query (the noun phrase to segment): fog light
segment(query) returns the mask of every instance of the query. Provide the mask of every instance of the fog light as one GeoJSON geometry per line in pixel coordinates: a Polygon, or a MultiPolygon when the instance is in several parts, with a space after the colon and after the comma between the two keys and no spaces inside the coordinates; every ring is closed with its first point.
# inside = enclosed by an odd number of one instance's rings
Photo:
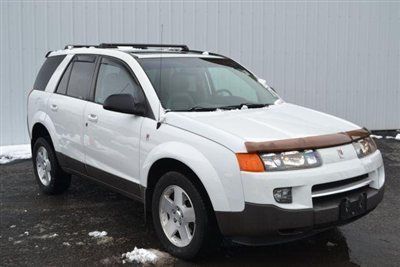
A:
{"type": "Polygon", "coordinates": [[[277,188],[273,190],[273,195],[275,200],[279,203],[292,203],[292,188],[290,187],[286,187],[288,188],[277,188]]]}

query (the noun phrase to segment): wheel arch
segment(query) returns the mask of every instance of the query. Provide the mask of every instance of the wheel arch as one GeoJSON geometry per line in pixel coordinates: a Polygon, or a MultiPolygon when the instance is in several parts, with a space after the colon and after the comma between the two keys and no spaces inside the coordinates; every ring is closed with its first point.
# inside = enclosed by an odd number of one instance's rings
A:
{"type": "Polygon", "coordinates": [[[145,197],[146,209],[149,210],[151,209],[152,201],[152,196],[156,185],[159,179],[166,173],[170,171],[176,171],[181,173],[185,175],[196,187],[204,198],[209,208],[214,209],[206,189],[201,181],[194,171],[188,166],[184,163],[178,160],[171,158],[162,158],[153,163],[153,164],[150,168],[148,174],[147,184],[145,197]]]}
{"type": "Polygon", "coordinates": [[[141,183],[145,188],[145,199],[146,203],[151,202],[152,191],[156,183],[161,176],[168,171],[180,171],[189,176],[191,180],[199,189],[204,195],[209,202],[213,210],[230,210],[229,202],[223,185],[217,171],[206,157],[199,151],[190,145],[178,142],[168,142],[155,147],[147,156],[142,166],[141,175],[141,183]]]}
{"type": "Polygon", "coordinates": [[[32,128],[31,141],[31,147],[33,148],[34,145],[37,139],[41,137],[46,138],[49,142],[51,144],[54,150],[54,147],[50,133],[44,124],[40,122],[36,122],[33,126],[32,128]]]}

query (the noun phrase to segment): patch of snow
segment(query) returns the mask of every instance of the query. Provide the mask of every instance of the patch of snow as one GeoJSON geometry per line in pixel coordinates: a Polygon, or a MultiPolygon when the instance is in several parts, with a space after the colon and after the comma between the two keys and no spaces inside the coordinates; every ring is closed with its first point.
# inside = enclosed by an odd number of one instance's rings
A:
{"type": "Polygon", "coordinates": [[[62,244],[65,246],[71,246],[69,242],[63,242],[62,244]]]}
{"type": "Polygon", "coordinates": [[[25,230],[24,235],[29,236],[29,232],[27,230],[26,232],[25,230]]]}
{"type": "Polygon", "coordinates": [[[270,88],[269,87],[267,83],[266,80],[259,78],[258,77],[257,81],[266,88],[270,88]]]}
{"type": "Polygon", "coordinates": [[[15,228],[17,226],[15,225],[11,225],[10,228],[15,228]]]}
{"type": "Polygon", "coordinates": [[[21,145],[0,146],[0,164],[4,164],[20,159],[27,159],[31,158],[31,148],[29,144],[24,144],[22,145],[21,145]]]}
{"type": "Polygon", "coordinates": [[[201,54],[204,55],[209,55],[209,52],[207,51],[205,51],[201,54]]]}
{"type": "Polygon", "coordinates": [[[396,136],[387,136],[384,138],[388,139],[391,139],[400,140],[400,134],[396,134],[396,136]]]}
{"type": "Polygon", "coordinates": [[[88,235],[96,238],[101,238],[107,235],[107,232],[105,231],[100,231],[102,232],[98,231],[92,231],[91,233],[90,231],[88,235]]]}
{"type": "Polygon", "coordinates": [[[114,240],[113,237],[105,236],[104,237],[98,238],[97,245],[102,245],[113,241],[114,240]]]}
{"type": "Polygon", "coordinates": [[[149,263],[155,264],[158,258],[158,257],[153,251],[135,247],[133,251],[122,254],[123,262],[123,263],[127,262],[131,263],[133,262],[140,263],[144,264],[149,263]]]}
{"type": "Polygon", "coordinates": [[[372,135],[371,133],[370,137],[378,139],[381,139],[382,137],[383,136],[377,135],[372,135]]]}
{"type": "Polygon", "coordinates": [[[56,233],[52,234],[51,235],[47,234],[40,236],[33,236],[33,238],[42,239],[49,239],[57,237],[59,235],[56,233]]]}
{"type": "Polygon", "coordinates": [[[284,100],[279,98],[280,99],[277,99],[274,103],[274,105],[279,105],[285,103],[285,101],[284,100]]]}

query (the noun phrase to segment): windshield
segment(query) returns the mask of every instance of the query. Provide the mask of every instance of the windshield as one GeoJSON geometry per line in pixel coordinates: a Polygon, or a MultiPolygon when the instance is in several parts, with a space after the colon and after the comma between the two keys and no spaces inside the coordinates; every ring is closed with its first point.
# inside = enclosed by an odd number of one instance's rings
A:
{"type": "Polygon", "coordinates": [[[172,111],[209,111],[219,109],[224,109],[241,108],[244,106],[251,108],[261,107],[273,104],[278,98],[257,81],[255,77],[237,63],[232,60],[225,58],[171,57],[166,57],[162,58],[141,58],[137,59],[146,73],[155,89],[163,107],[172,111]]]}

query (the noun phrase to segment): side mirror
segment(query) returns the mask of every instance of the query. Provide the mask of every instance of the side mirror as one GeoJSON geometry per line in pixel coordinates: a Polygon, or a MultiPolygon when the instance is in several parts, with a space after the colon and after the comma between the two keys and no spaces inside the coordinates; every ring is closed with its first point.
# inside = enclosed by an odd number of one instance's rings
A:
{"type": "Polygon", "coordinates": [[[132,95],[128,94],[114,94],[107,97],[103,105],[104,109],[122,113],[138,115],[144,115],[145,113],[145,107],[144,103],[138,102],[140,103],[135,103],[134,97],[132,95]]]}

